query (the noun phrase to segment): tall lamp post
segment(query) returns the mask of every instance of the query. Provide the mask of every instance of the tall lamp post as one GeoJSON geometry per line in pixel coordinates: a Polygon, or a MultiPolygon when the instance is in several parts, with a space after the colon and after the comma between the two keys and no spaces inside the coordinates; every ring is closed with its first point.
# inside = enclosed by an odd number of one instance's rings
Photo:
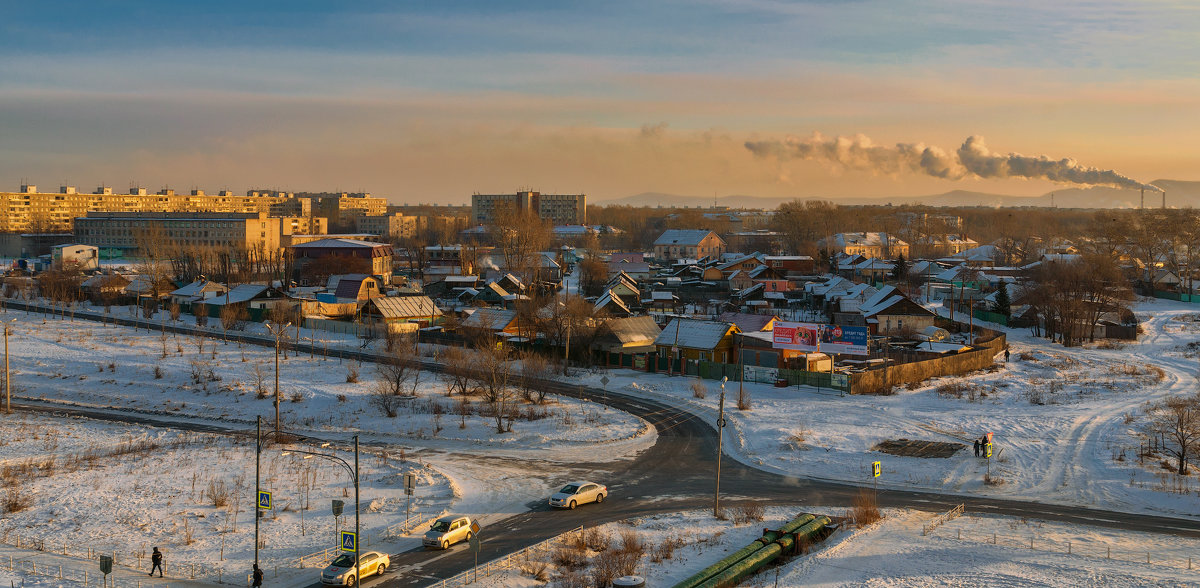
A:
{"type": "Polygon", "coordinates": [[[281,338],[287,331],[291,324],[290,322],[284,325],[272,324],[268,321],[264,321],[264,326],[275,336],[275,367],[274,390],[275,432],[277,439],[280,432],[280,407],[279,384],[279,357],[281,338]]]}
{"type": "MultiPolygon", "coordinates": [[[[361,576],[359,562],[359,548],[360,544],[359,525],[359,469],[358,465],[359,459],[359,435],[354,435],[354,465],[352,466],[343,459],[335,455],[304,450],[290,449],[282,453],[283,456],[292,453],[304,455],[306,460],[312,457],[319,457],[334,461],[345,467],[352,476],[355,490],[355,535],[354,548],[355,572],[355,585],[360,582],[361,576]]],[[[330,444],[326,442],[320,446],[324,447],[330,444]]]]}
{"type": "Polygon", "coordinates": [[[11,415],[11,389],[8,346],[8,339],[11,326],[16,320],[15,318],[4,322],[3,328],[4,332],[5,376],[5,412],[11,415]]]}
{"type": "Polygon", "coordinates": [[[721,383],[718,418],[716,423],[718,431],[718,436],[714,498],[714,517],[719,517],[719,488],[722,452],[723,440],[723,429],[726,423],[723,414],[723,410],[725,395],[725,385],[727,381],[728,377],[723,377],[721,383]]]}

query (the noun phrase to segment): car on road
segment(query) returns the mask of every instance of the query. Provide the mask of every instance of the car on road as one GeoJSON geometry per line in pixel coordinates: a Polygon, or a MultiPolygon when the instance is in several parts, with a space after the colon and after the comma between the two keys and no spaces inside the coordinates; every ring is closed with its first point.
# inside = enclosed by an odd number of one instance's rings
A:
{"type": "MultiPolygon", "coordinates": [[[[352,587],[357,584],[356,570],[353,553],[344,553],[331,562],[321,573],[321,583],[327,585],[347,586],[352,587]]],[[[386,554],[372,551],[359,554],[359,563],[358,570],[365,577],[375,574],[383,575],[390,564],[390,557],[386,554]]]]}
{"type": "Polygon", "coordinates": [[[432,523],[430,530],[425,533],[423,540],[423,546],[431,548],[448,549],[451,545],[468,540],[473,536],[472,523],[470,517],[459,515],[448,515],[438,519],[432,523]]]}
{"type": "Polygon", "coordinates": [[[609,493],[607,487],[593,482],[581,481],[569,483],[550,497],[548,504],[552,507],[572,509],[579,505],[591,502],[602,503],[609,493]]]}

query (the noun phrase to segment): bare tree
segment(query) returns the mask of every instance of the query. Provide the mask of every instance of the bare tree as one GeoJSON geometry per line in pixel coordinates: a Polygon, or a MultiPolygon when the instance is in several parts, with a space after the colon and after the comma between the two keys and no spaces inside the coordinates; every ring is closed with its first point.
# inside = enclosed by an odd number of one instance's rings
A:
{"type": "Polygon", "coordinates": [[[473,382],[472,373],[475,360],[473,352],[460,347],[452,347],[440,356],[444,368],[440,376],[446,387],[447,396],[457,393],[464,396],[469,393],[473,382]]]}
{"type": "Polygon", "coordinates": [[[1150,420],[1147,427],[1149,433],[1163,438],[1162,449],[1176,459],[1178,475],[1187,475],[1190,456],[1197,453],[1200,442],[1200,394],[1186,396],[1173,396],[1148,406],[1146,412],[1150,420]]]}
{"type": "Polygon", "coordinates": [[[521,354],[519,358],[521,362],[521,377],[518,382],[522,396],[526,401],[541,405],[546,397],[546,392],[543,381],[551,375],[552,369],[549,361],[541,354],[532,351],[528,351],[521,354]]]}
{"type": "Polygon", "coordinates": [[[479,386],[484,399],[489,405],[494,415],[496,422],[496,432],[501,433],[505,432],[503,420],[514,393],[510,386],[510,381],[512,374],[512,366],[503,347],[493,346],[478,350],[476,356],[477,360],[474,375],[475,379],[479,386]]]}
{"type": "Polygon", "coordinates": [[[419,362],[413,353],[411,345],[397,345],[384,356],[376,365],[377,378],[376,383],[377,389],[393,396],[400,396],[415,397],[419,385],[421,368],[419,362]]]}
{"type": "Polygon", "coordinates": [[[493,239],[503,254],[506,269],[516,275],[528,285],[533,284],[541,265],[540,252],[548,247],[551,234],[551,226],[533,211],[511,207],[497,212],[492,230],[493,239]]]}

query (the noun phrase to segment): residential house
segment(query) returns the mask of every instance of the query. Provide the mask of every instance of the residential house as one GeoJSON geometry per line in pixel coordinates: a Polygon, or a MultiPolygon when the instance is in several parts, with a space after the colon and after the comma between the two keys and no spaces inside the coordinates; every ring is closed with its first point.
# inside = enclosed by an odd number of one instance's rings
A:
{"type": "Polygon", "coordinates": [[[912,301],[893,286],[885,286],[861,306],[860,312],[866,324],[872,333],[880,335],[901,335],[917,332],[921,332],[935,324],[935,314],[912,301]]]}
{"type": "Polygon", "coordinates": [[[771,314],[753,314],[733,312],[727,312],[719,315],[716,319],[720,322],[732,323],[738,326],[741,333],[748,333],[758,331],[772,331],[774,327],[775,322],[779,320],[778,316],[771,314]]]}
{"type": "Polygon", "coordinates": [[[200,300],[223,294],[228,291],[227,287],[221,284],[203,279],[201,279],[170,292],[170,301],[176,304],[185,305],[200,300]]]}
{"type": "Polygon", "coordinates": [[[733,335],[741,331],[732,323],[684,318],[675,318],[666,326],[655,340],[654,345],[660,357],[698,361],[713,361],[721,363],[728,363],[734,360],[734,340],[733,335]]]}
{"type": "Polygon", "coordinates": [[[604,356],[604,365],[616,365],[641,369],[645,368],[645,354],[655,352],[655,342],[662,330],[649,315],[635,317],[621,318],[606,321],[598,327],[592,346],[593,351],[604,356]]]}
{"type": "Polygon", "coordinates": [[[660,262],[684,259],[695,259],[703,257],[719,258],[726,250],[726,242],[719,236],[710,230],[668,229],[654,242],[655,258],[660,262]]]}
{"type": "Polygon", "coordinates": [[[485,308],[478,308],[471,311],[469,315],[460,322],[460,329],[483,331],[487,333],[517,335],[517,314],[516,310],[485,308]]]}
{"type": "Polygon", "coordinates": [[[442,313],[432,299],[426,296],[395,296],[391,297],[375,297],[368,299],[362,309],[362,316],[368,321],[385,325],[389,332],[411,332],[423,327],[431,326],[434,322],[441,318],[442,313]]]}
{"type": "Polygon", "coordinates": [[[329,276],[325,289],[341,301],[351,300],[360,302],[384,295],[381,291],[381,284],[378,279],[364,274],[346,274],[329,276]]]}

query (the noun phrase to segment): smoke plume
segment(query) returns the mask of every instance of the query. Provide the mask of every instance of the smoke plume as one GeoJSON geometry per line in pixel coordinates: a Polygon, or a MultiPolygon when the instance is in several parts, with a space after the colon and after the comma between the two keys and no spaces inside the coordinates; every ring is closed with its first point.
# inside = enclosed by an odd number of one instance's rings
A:
{"type": "Polygon", "coordinates": [[[888,174],[907,172],[920,173],[940,178],[955,180],[969,177],[982,178],[1010,178],[1044,179],[1062,183],[1111,186],[1120,188],[1161,190],[1153,185],[1142,183],[1113,171],[1084,166],[1069,158],[1055,160],[1044,156],[1032,157],[1014,153],[1000,154],[989,151],[982,136],[971,136],[953,153],[921,143],[898,143],[893,146],[877,145],[864,135],[828,139],[815,132],[809,139],[789,137],[782,141],[747,141],[744,146],[756,155],[784,160],[790,158],[828,162],[846,168],[888,174]]]}

